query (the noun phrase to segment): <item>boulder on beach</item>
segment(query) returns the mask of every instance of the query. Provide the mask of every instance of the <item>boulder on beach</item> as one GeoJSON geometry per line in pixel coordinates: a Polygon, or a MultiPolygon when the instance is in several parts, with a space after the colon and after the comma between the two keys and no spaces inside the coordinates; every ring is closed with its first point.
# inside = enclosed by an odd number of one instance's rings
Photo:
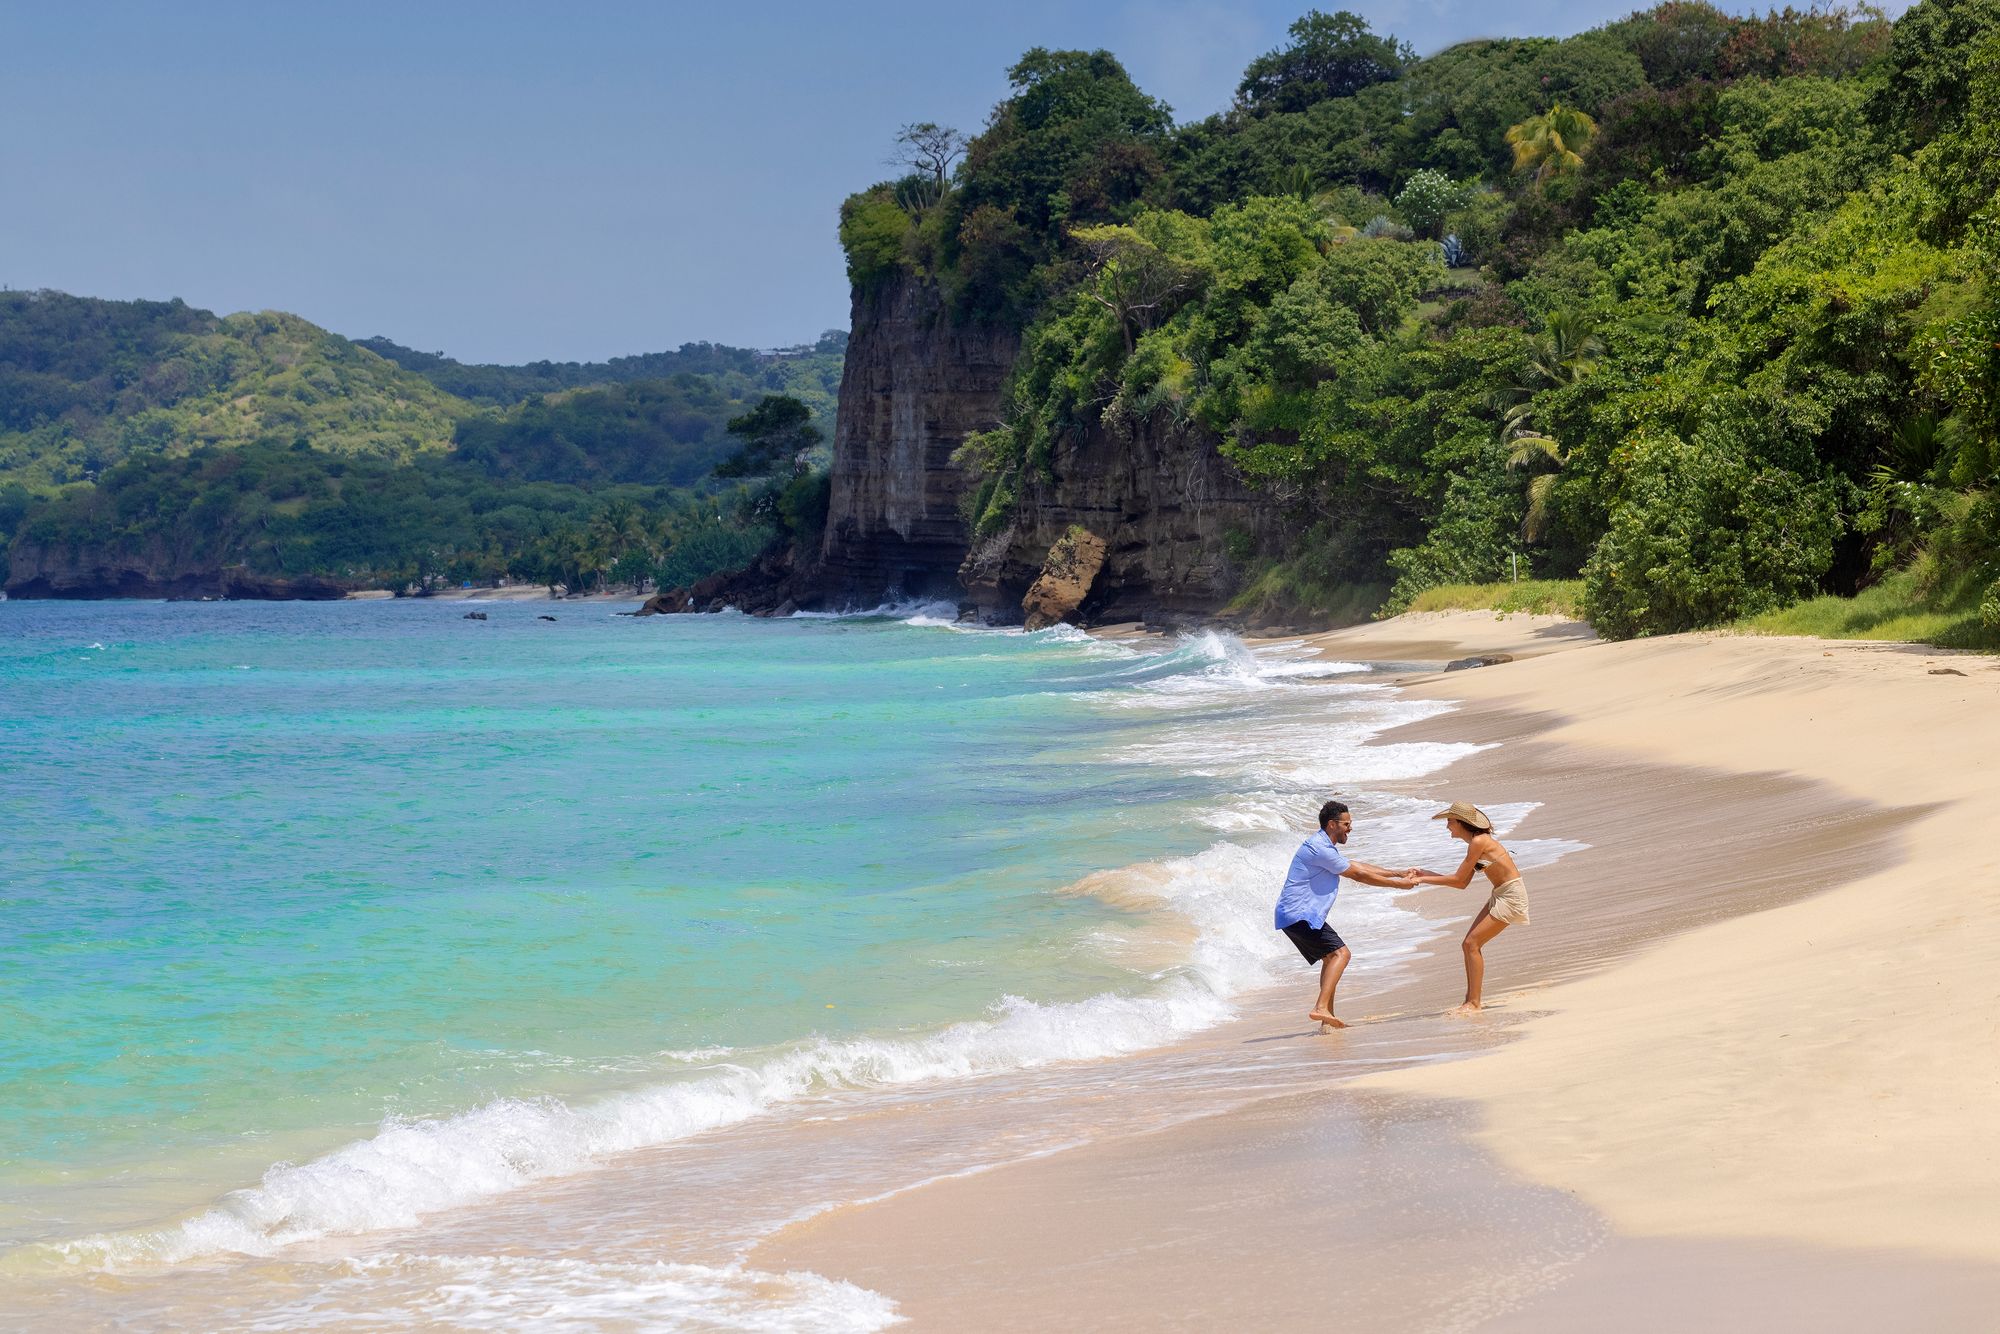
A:
{"type": "Polygon", "coordinates": [[[1108,549],[1107,541],[1080,526],[1073,526],[1051,546],[1039,577],[1023,599],[1024,627],[1031,631],[1059,624],[1073,617],[1086,598],[1104,565],[1108,549]]]}

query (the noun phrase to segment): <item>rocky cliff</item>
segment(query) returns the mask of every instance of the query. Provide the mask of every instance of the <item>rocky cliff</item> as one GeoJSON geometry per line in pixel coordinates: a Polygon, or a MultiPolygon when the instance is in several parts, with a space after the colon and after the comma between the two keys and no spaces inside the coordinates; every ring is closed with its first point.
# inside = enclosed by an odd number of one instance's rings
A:
{"type": "Polygon", "coordinates": [[[1213,614],[1235,594],[1242,573],[1237,559],[1270,550],[1277,538],[1277,511],[1269,497],[1250,490],[1218,451],[1214,436],[1198,428],[1149,419],[1123,434],[1101,426],[1057,448],[1047,473],[1029,477],[1007,527],[972,546],[959,571],[961,581],[985,618],[1005,622],[1021,620],[1023,599],[1042,574],[1049,555],[1074,527],[1105,540],[1105,559],[1071,619],[1086,624],[1133,620],[1167,622],[1213,614]]]}
{"type": "Polygon", "coordinates": [[[959,596],[956,572],[965,554],[968,534],[958,506],[965,479],[949,460],[968,433],[998,424],[1004,387],[1020,343],[1016,331],[1001,326],[953,322],[933,284],[903,276],[855,295],[835,432],[829,511],[816,580],[821,599],[834,605],[863,605],[898,596],[959,596]]]}
{"type": "Polygon", "coordinates": [[[159,539],[133,544],[110,543],[85,547],[36,542],[25,535],[17,536],[8,552],[6,594],[18,598],[215,598],[281,600],[318,600],[344,597],[347,587],[332,580],[309,576],[295,578],[254,572],[240,565],[217,567],[211,559],[175,550],[159,539]]]}
{"type": "Polygon", "coordinates": [[[866,605],[899,596],[956,598],[997,623],[1019,623],[1024,599],[1058,541],[1078,526],[1105,541],[1106,556],[1072,618],[1088,623],[1128,619],[1167,619],[1212,613],[1230,598],[1239,575],[1229,555],[1269,550],[1275,537],[1276,510],[1268,498],[1250,491],[1218,452],[1214,437],[1193,428],[1146,421],[1125,432],[1097,428],[1059,449],[1047,473],[1028,478],[1008,526],[973,544],[958,507],[966,479],[950,458],[968,433],[998,425],[1007,377],[1020,344],[1017,332],[1001,326],[953,323],[933,285],[901,277],[871,293],[856,293],[835,435],[829,517],[817,569],[802,603],[866,605]]]}

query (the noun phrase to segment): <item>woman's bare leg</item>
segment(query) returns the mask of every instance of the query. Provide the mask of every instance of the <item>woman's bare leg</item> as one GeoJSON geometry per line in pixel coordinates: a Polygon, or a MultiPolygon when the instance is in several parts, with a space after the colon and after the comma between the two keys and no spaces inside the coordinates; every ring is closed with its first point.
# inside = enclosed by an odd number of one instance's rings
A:
{"type": "Polygon", "coordinates": [[[1483,946],[1506,928],[1506,923],[1495,918],[1483,907],[1462,941],[1467,981],[1465,1000],[1454,1013],[1468,1014],[1481,1010],[1484,969],[1483,946]]]}

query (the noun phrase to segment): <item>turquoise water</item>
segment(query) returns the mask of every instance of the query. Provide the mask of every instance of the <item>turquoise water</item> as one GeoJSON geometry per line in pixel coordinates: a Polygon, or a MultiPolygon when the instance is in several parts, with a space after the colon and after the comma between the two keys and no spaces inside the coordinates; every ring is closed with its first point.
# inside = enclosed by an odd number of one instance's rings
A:
{"type": "MultiPolygon", "coordinates": [[[[864,1126],[928,1098],[1006,1099],[1039,1071],[1060,1082],[1091,1063],[1161,1049],[1226,1022],[1303,966],[1270,924],[1270,900],[1300,834],[1331,793],[1354,803],[1364,857],[1395,866],[1435,853],[1434,800],[1407,785],[1474,747],[1414,740],[1377,744],[1384,729],[1449,707],[1401,698],[1371,668],[1321,659],[1300,644],[1256,648],[1216,635],[1108,645],[1066,628],[1033,634],[959,628],[920,613],[761,621],[733,616],[629,619],[604,603],[0,604],[0,1305],[89,1306],[103,1272],[153,1276],[170,1292],[234,1311],[280,1271],[238,1270],[212,1286],[230,1256],[282,1267],[288,1292],[330,1282],[324,1243],[391,1249],[364,1253],[334,1305],[356,1316],[403,1284],[442,1299],[458,1292],[459,1258],[410,1250],[431,1227],[463,1227],[541,1253],[560,1241],[512,1211],[617,1167],[719,1153],[728,1179],[730,1136],[812,1125],[822,1157],[680,1201],[665,1245],[643,1227],[634,1254],[666,1271],[601,1266],[591,1249],[477,1285],[495,1310],[575,1281],[621,1309],[857,1312],[852,1328],[877,1328],[874,1295],[739,1269],[747,1241],[801,1208],[907,1186],[937,1168],[871,1139],[864,1126]]],[[[1355,974],[1414,966],[1439,931],[1390,892],[1344,896],[1337,914],[1343,932],[1367,943],[1355,974]]],[[[1096,1114],[1004,1136],[1021,1153],[1088,1135],[1096,1114]]],[[[975,1165],[1006,1147],[954,1140],[949,1161],[975,1165]]]]}
{"type": "Polygon", "coordinates": [[[0,1129],[15,1206],[0,1216],[6,1240],[60,1237],[213,1197],[208,1185],[350,1141],[388,1118],[444,1117],[506,1098],[647,1087],[691,1064],[805,1038],[909,1031],[981,1014],[1005,995],[1049,1003],[1131,988],[1139,978],[1094,941],[1132,929],[1134,913],[1090,896],[1051,893],[1087,872],[1204,847],[1215,835],[1191,817],[1214,802],[1216,779],[1147,760],[1159,713],[1105,706],[1108,697],[1191,669],[1186,657],[1154,666],[1071,635],[968,634],[890,619],[619,618],[600,605],[491,604],[484,623],[445,603],[210,604],[0,604],[0,810],[9,947],[0,959],[0,1129]]]}

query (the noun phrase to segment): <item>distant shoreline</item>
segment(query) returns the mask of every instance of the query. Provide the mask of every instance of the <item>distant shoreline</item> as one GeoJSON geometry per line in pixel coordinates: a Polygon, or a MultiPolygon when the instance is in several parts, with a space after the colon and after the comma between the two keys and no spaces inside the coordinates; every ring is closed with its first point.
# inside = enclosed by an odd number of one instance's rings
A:
{"type": "MultiPolygon", "coordinates": [[[[543,585],[513,585],[505,587],[482,587],[443,589],[400,599],[406,601],[550,602],[589,603],[617,602],[643,602],[648,595],[635,591],[596,592],[557,597],[543,585]]],[[[346,595],[345,601],[398,600],[391,590],[359,590],[346,595]]]]}

